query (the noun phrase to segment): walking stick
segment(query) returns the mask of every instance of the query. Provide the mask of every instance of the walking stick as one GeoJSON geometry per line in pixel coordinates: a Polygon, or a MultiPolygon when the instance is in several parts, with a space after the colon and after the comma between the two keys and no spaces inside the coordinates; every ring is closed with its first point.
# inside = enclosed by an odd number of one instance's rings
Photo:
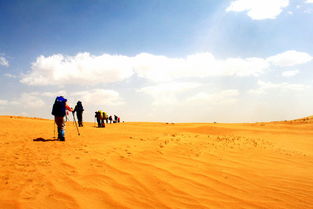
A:
{"type": "Polygon", "coordinates": [[[56,138],[55,135],[55,131],[56,129],[55,128],[56,124],[55,126],[55,121],[53,121],[54,127],[54,138],[53,136],[54,140],[56,138]]]}
{"type": "Polygon", "coordinates": [[[74,113],[72,113],[73,115],[73,119],[78,133],[78,136],[80,136],[80,134],[77,124],[74,113]]]}

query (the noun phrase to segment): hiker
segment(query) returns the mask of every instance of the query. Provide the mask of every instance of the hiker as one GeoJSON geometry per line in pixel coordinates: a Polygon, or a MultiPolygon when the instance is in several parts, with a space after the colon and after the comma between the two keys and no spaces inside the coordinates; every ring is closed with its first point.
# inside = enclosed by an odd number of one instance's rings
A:
{"type": "Polygon", "coordinates": [[[100,118],[99,113],[97,110],[95,113],[95,117],[97,121],[98,126],[99,128],[101,123],[100,122],[100,118]]]}
{"type": "Polygon", "coordinates": [[[62,96],[58,96],[58,98],[57,96],[53,105],[52,111],[52,115],[56,116],[55,117],[55,122],[57,126],[58,130],[58,140],[63,141],[65,141],[65,122],[66,122],[64,118],[67,114],[66,110],[73,112],[73,109],[66,104],[67,100],[62,96]]]}
{"type": "Polygon", "coordinates": [[[104,118],[106,122],[107,125],[108,123],[108,115],[105,111],[104,113],[105,117],[104,115],[105,118],[104,118]]]}
{"type": "Polygon", "coordinates": [[[80,101],[78,101],[77,104],[74,109],[73,113],[77,112],[76,113],[78,121],[78,123],[79,127],[83,127],[82,116],[84,110],[82,104],[82,102],[80,101]]]}
{"type": "Polygon", "coordinates": [[[95,116],[97,120],[98,126],[99,127],[105,127],[103,116],[103,112],[100,110],[96,112],[95,111],[95,116]]]}
{"type": "Polygon", "coordinates": [[[109,119],[111,125],[112,122],[112,116],[110,114],[109,119]]]}
{"type": "Polygon", "coordinates": [[[105,128],[106,113],[104,111],[102,114],[102,123],[105,128]]]}

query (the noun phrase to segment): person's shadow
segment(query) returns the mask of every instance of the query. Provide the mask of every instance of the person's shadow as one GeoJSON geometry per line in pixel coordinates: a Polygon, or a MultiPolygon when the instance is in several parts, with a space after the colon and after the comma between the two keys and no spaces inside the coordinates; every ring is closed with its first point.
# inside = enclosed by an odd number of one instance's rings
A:
{"type": "Polygon", "coordinates": [[[55,141],[60,141],[57,139],[45,139],[41,137],[37,138],[32,140],[36,142],[42,142],[55,141]]]}

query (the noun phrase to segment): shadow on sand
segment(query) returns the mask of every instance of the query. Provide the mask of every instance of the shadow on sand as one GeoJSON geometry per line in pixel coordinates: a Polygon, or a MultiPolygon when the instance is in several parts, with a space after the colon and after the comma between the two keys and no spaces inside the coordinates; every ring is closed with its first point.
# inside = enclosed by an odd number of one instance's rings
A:
{"type": "Polygon", "coordinates": [[[42,142],[55,141],[60,141],[57,139],[45,139],[40,137],[32,140],[38,142],[42,142]]]}

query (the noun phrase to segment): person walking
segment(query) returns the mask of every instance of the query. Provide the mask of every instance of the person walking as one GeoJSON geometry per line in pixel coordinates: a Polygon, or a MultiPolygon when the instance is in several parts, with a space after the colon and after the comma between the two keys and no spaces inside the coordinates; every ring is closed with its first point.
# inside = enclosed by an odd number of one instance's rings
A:
{"type": "Polygon", "coordinates": [[[63,141],[65,141],[65,122],[66,122],[64,117],[66,116],[67,110],[71,112],[73,112],[73,109],[67,105],[67,99],[66,99],[62,96],[57,96],[53,105],[52,111],[52,115],[54,115],[55,122],[57,126],[58,132],[58,140],[63,141]]]}
{"type": "Polygon", "coordinates": [[[101,123],[102,127],[105,127],[105,112],[102,112],[101,117],[101,123]]]}
{"type": "Polygon", "coordinates": [[[98,126],[99,127],[105,127],[104,120],[104,116],[103,111],[99,110],[100,111],[95,112],[95,116],[97,120],[98,126]]]}
{"type": "Polygon", "coordinates": [[[112,116],[110,114],[109,119],[111,125],[112,122],[112,116]]]}
{"type": "Polygon", "coordinates": [[[106,124],[108,124],[108,114],[105,112],[104,111],[106,124]]]}
{"type": "Polygon", "coordinates": [[[73,113],[77,112],[76,113],[79,127],[83,127],[83,121],[82,116],[84,109],[82,105],[82,102],[80,101],[78,101],[77,104],[74,109],[73,113]]]}

